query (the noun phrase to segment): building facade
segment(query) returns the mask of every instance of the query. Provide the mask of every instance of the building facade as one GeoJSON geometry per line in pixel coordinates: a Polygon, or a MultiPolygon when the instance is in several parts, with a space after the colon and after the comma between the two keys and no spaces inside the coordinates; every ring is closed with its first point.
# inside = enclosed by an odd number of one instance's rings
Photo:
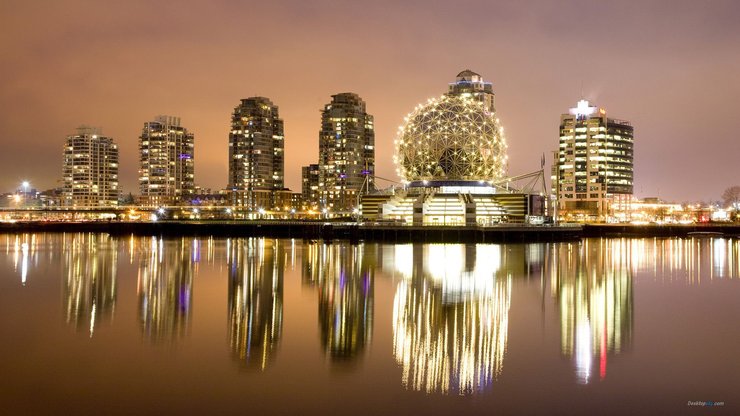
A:
{"type": "Polygon", "coordinates": [[[191,199],[195,192],[194,175],[194,135],[180,125],[180,117],[164,116],[157,116],[154,120],[145,123],[139,139],[139,157],[140,167],[139,172],[140,204],[148,206],[158,206],[175,205],[191,199]]]}
{"type": "Polygon", "coordinates": [[[337,214],[348,213],[358,206],[360,195],[374,189],[375,140],[373,116],[367,113],[365,102],[355,93],[341,93],[332,96],[332,101],[323,108],[322,115],[322,122],[319,140],[319,168],[317,204],[321,210],[325,209],[337,214]]]}
{"type": "Polygon", "coordinates": [[[466,98],[471,98],[482,103],[484,108],[491,113],[495,113],[495,96],[491,82],[485,82],[480,75],[468,69],[457,74],[455,82],[449,84],[448,96],[458,96],[466,98]]]}
{"type": "Polygon", "coordinates": [[[360,215],[364,220],[419,225],[452,226],[488,226],[501,223],[535,222],[535,218],[543,219],[544,196],[535,192],[515,188],[506,174],[508,157],[503,125],[494,111],[494,95],[491,82],[485,82],[479,74],[466,69],[458,74],[446,93],[438,98],[431,98],[408,114],[395,139],[396,151],[394,157],[398,175],[402,179],[403,187],[397,187],[391,192],[380,192],[363,196],[360,215]]]}
{"type": "Polygon", "coordinates": [[[316,209],[317,207],[319,196],[319,164],[310,164],[310,165],[302,167],[302,187],[301,192],[302,196],[302,200],[306,205],[308,209],[316,209]]]}
{"type": "Polygon", "coordinates": [[[555,154],[552,179],[553,189],[557,202],[557,217],[566,220],[599,221],[611,221],[614,217],[614,212],[624,205],[630,203],[633,193],[633,126],[627,121],[609,118],[603,108],[592,106],[587,100],[580,100],[575,108],[571,108],[567,114],[561,114],[559,146],[555,154]]]}
{"type": "Polygon", "coordinates": [[[250,97],[241,101],[232,114],[231,129],[229,137],[229,174],[228,189],[232,192],[231,199],[234,206],[238,209],[254,212],[264,209],[271,209],[280,204],[275,199],[276,191],[284,191],[284,139],[283,120],[279,118],[278,107],[265,97],[250,97]]]}
{"type": "Polygon", "coordinates": [[[118,148],[113,139],[101,135],[100,129],[86,126],[82,126],[77,129],[77,134],[68,136],[65,145],[63,159],[63,182],[64,180],[62,205],[71,208],[89,208],[114,207],[118,205],[119,189],[118,177],[119,163],[119,155],[118,148]]]}

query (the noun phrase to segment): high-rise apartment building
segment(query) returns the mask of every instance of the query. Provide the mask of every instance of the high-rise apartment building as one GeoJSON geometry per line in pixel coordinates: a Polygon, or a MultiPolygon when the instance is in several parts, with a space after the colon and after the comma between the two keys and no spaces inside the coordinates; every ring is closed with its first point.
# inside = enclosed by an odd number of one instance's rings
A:
{"type": "Polygon", "coordinates": [[[633,193],[633,126],[627,121],[609,118],[603,108],[592,106],[587,100],[580,100],[575,108],[571,108],[567,114],[561,114],[559,147],[555,154],[553,169],[553,190],[557,199],[557,216],[564,219],[576,220],[607,221],[613,216],[615,208],[629,203],[633,193]]]}
{"type": "Polygon", "coordinates": [[[310,165],[302,167],[302,187],[301,191],[302,199],[306,204],[308,206],[312,208],[318,202],[319,188],[319,164],[310,164],[310,165]]]}
{"type": "Polygon", "coordinates": [[[276,200],[280,191],[284,191],[284,141],[283,120],[279,118],[278,107],[265,97],[250,97],[241,101],[232,114],[231,131],[229,137],[229,178],[228,187],[232,194],[232,205],[252,211],[279,207],[282,203],[276,200]]]}
{"type": "Polygon", "coordinates": [[[476,100],[481,102],[486,110],[491,113],[495,113],[495,105],[494,101],[495,95],[493,91],[491,82],[485,82],[480,75],[468,69],[457,74],[455,82],[449,84],[449,89],[447,95],[452,96],[472,97],[476,100]]]}
{"type": "Polygon", "coordinates": [[[164,116],[156,116],[154,121],[145,122],[139,141],[139,157],[140,167],[139,172],[140,204],[150,206],[174,205],[188,200],[194,193],[194,135],[180,125],[180,117],[164,116]]]}
{"type": "Polygon", "coordinates": [[[72,208],[103,207],[117,206],[119,194],[118,173],[119,154],[118,149],[112,138],[101,135],[100,129],[86,126],[82,126],[77,129],[77,134],[68,136],[64,147],[63,178],[64,182],[62,202],[63,206],[72,208]]]}
{"type": "Polygon", "coordinates": [[[361,193],[365,193],[374,188],[374,161],[375,157],[373,117],[366,112],[366,103],[355,93],[341,93],[332,96],[332,101],[323,108],[322,115],[322,123],[319,140],[319,187],[318,204],[321,209],[328,209],[336,213],[347,213],[359,205],[358,200],[361,193]]]}

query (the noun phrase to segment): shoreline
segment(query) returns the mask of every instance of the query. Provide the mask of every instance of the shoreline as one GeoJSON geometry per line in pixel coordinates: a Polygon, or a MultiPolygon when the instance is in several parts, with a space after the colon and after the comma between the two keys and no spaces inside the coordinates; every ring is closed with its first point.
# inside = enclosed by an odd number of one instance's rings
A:
{"type": "Polygon", "coordinates": [[[116,236],[126,235],[171,237],[188,236],[296,238],[300,239],[329,241],[336,240],[386,242],[395,243],[418,242],[451,243],[542,242],[579,240],[583,229],[579,226],[551,227],[538,226],[508,225],[491,227],[369,225],[341,222],[276,221],[159,221],[157,222],[28,222],[0,223],[0,233],[48,233],[91,232],[106,233],[116,236]]]}
{"type": "Polygon", "coordinates": [[[89,232],[106,233],[116,236],[128,235],[173,237],[188,236],[294,238],[326,241],[339,240],[399,243],[416,242],[445,243],[487,243],[571,241],[594,237],[621,237],[644,238],[689,237],[691,233],[700,233],[695,237],[740,237],[740,225],[733,224],[677,225],[624,225],[598,224],[555,226],[506,225],[494,226],[420,226],[374,225],[332,222],[282,221],[173,221],[148,222],[28,222],[0,223],[0,233],[50,233],[89,232]]]}
{"type": "Polygon", "coordinates": [[[583,227],[583,238],[596,237],[622,237],[641,238],[702,237],[740,237],[740,224],[730,223],[725,224],[715,223],[709,223],[707,224],[693,224],[683,225],[677,224],[663,225],[651,224],[647,225],[607,224],[588,224],[583,227]]]}

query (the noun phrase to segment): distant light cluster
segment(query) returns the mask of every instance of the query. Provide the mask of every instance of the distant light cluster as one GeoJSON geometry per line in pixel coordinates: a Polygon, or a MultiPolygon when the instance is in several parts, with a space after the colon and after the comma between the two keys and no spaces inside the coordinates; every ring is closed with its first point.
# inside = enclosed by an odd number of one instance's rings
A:
{"type": "Polygon", "coordinates": [[[481,102],[465,95],[459,96],[445,95],[439,98],[431,99],[424,105],[419,105],[405,119],[404,125],[399,128],[398,137],[395,141],[396,151],[394,158],[399,176],[408,182],[420,180],[467,180],[490,181],[504,177],[507,162],[506,145],[503,128],[494,113],[487,111],[481,102]]]}

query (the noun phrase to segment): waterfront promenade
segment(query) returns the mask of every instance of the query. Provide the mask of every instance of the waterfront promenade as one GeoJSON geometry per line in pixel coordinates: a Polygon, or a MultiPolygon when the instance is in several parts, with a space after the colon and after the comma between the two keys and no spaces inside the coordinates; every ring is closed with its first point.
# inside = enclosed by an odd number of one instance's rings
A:
{"type": "Polygon", "coordinates": [[[159,236],[171,237],[184,236],[253,237],[294,238],[313,240],[339,240],[393,242],[441,242],[458,243],[565,241],[579,239],[582,233],[581,226],[551,227],[515,225],[505,225],[492,227],[438,226],[412,226],[361,224],[349,222],[281,221],[169,221],[147,222],[113,222],[20,222],[0,224],[0,232],[10,233],[29,232],[96,232],[114,235],[159,236]]]}
{"type": "Polygon", "coordinates": [[[250,237],[293,238],[328,241],[333,240],[394,242],[429,242],[460,243],[569,241],[589,237],[663,237],[710,236],[740,236],[740,225],[730,224],[672,225],[583,225],[533,226],[513,224],[492,226],[415,226],[342,222],[290,221],[183,221],[127,222],[112,221],[108,222],[26,222],[0,223],[0,233],[51,232],[55,233],[78,232],[95,232],[113,235],[160,236],[168,237],[185,236],[250,237]]]}

